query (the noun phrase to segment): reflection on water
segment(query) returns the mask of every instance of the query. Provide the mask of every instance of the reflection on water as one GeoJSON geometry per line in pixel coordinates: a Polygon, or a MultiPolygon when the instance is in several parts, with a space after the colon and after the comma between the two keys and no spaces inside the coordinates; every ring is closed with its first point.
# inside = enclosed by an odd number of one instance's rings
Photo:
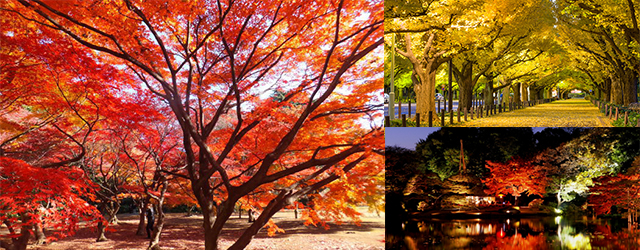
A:
{"type": "Polygon", "coordinates": [[[637,229],[633,231],[627,230],[625,221],[601,219],[596,220],[578,219],[571,220],[560,217],[544,217],[540,218],[523,218],[443,220],[433,219],[410,220],[405,222],[387,223],[387,249],[529,249],[640,249],[640,233],[637,229]]]}

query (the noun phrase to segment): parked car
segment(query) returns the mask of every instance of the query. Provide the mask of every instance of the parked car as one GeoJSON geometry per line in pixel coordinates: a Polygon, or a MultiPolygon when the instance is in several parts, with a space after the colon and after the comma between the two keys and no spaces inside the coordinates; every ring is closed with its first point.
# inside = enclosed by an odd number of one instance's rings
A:
{"type": "Polygon", "coordinates": [[[440,101],[444,100],[444,96],[442,94],[438,93],[437,94],[436,92],[435,97],[436,102],[438,100],[442,100],[440,101]]]}
{"type": "Polygon", "coordinates": [[[389,95],[386,93],[384,93],[384,103],[388,103],[389,101],[389,95]]]}

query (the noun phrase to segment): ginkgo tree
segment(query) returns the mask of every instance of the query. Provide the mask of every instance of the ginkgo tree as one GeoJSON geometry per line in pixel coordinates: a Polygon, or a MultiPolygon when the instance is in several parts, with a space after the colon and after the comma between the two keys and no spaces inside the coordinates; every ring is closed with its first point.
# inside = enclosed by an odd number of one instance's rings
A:
{"type": "MultiPolygon", "coordinates": [[[[397,53],[411,62],[415,78],[414,87],[417,97],[417,112],[425,116],[428,111],[436,112],[433,97],[435,93],[435,78],[440,66],[449,60],[453,60],[453,71],[460,90],[460,107],[471,108],[473,92],[477,89],[476,85],[482,76],[490,76],[489,82],[493,85],[493,79],[503,71],[496,68],[496,64],[503,59],[511,66],[526,61],[535,59],[541,52],[550,49],[545,46],[542,51],[538,48],[533,50],[524,45],[535,44],[537,40],[549,40],[541,35],[552,27],[553,19],[550,11],[551,7],[549,1],[484,1],[470,0],[448,2],[436,1],[394,2],[385,7],[385,36],[387,44],[392,42],[394,35],[398,41],[396,48],[397,53]]],[[[487,88],[491,93],[493,88],[487,88]]],[[[391,49],[393,45],[386,46],[391,49]]],[[[485,96],[491,96],[490,92],[485,96]]]]}
{"type": "Polygon", "coordinates": [[[637,101],[637,90],[636,81],[640,63],[638,56],[638,42],[640,38],[637,33],[638,28],[635,1],[627,1],[623,4],[606,1],[562,1],[558,3],[561,12],[558,16],[563,24],[558,28],[562,36],[560,40],[571,52],[576,54],[576,58],[585,57],[579,54],[588,54],[591,60],[583,62],[578,62],[582,69],[588,70],[590,61],[594,61],[602,67],[594,72],[601,72],[604,67],[609,74],[605,74],[605,85],[601,87],[597,85],[595,87],[605,92],[605,99],[620,105],[628,105],[637,101]]]}
{"type": "MultiPolygon", "coordinates": [[[[453,72],[460,84],[460,103],[461,107],[471,108],[471,101],[479,79],[483,76],[488,78],[487,84],[493,84],[493,79],[505,71],[510,70],[523,63],[533,61],[545,52],[549,52],[553,47],[550,37],[547,33],[553,25],[553,17],[549,11],[551,7],[549,1],[487,1],[475,19],[482,20],[481,25],[469,25],[463,29],[459,29],[452,33],[452,38],[456,40],[468,40],[467,44],[463,46],[463,52],[454,57],[454,63],[453,72]]],[[[531,70],[522,70],[515,74],[507,75],[495,90],[504,89],[505,103],[513,81],[529,73],[531,70]]],[[[485,101],[492,101],[493,87],[486,88],[485,101]]]]}
{"type": "MultiPolygon", "coordinates": [[[[377,124],[366,129],[357,119],[375,118],[379,106],[370,102],[377,94],[381,85],[382,59],[376,55],[382,42],[382,1],[293,1],[271,2],[239,1],[173,1],[71,2],[18,0],[3,2],[2,10],[11,13],[11,18],[25,20],[41,29],[66,35],[66,39],[75,41],[70,47],[85,47],[93,50],[91,56],[117,66],[122,73],[136,76],[136,81],[170,108],[181,130],[184,153],[184,176],[190,180],[192,190],[204,214],[205,249],[218,249],[217,241],[237,202],[257,189],[274,187],[264,193],[259,203],[261,214],[242,234],[230,249],[243,249],[278,210],[302,196],[325,189],[340,178],[373,177],[381,171],[383,131],[377,124]],[[276,89],[284,94],[280,101],[263,97],[276,89]]],[[[366,192],[370,190],[351,187],[354,192],[366,192]]]]}
{"type": "Polygon", "coordinates": [[[435,91],[436,75],[440,66],[451,59],[457,50],[462,50],[465,42],[448,42],[453,23],[465,23],[469,20],[478,24],[476,20],[465,18],[465,14],[473,9],[482,6],[482,1],[471,0],[469,1],[455,1],[450,4],[438,1],[426,1],[404,2],[393,1],[385,4],[385,43],[389,44],[387,47],[396,49],[398,54],[408,59],[412,66],[413,76],[416,80],[413,86],[417,102],[416,112],[426,118],[429,111],[435,114],[435,102],[433,98],[435,91]],[[391,44],[394,40],[402,41],[404,48],[391,44]]]}

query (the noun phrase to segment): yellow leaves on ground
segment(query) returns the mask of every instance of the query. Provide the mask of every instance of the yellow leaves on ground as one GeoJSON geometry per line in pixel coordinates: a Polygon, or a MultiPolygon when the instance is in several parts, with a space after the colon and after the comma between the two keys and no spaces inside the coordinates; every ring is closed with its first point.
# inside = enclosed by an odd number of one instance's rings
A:
{"type": "Polygon", "coordinates": [[[598,108],[594,106],[589,101],[582,99],[571,99],[567,100],[561,100],[526,108],[499,114],[488,117],[459,124],[453,126],[468,127],[607,127],[611,126],[609,119],[599,112],[598,108]]]}

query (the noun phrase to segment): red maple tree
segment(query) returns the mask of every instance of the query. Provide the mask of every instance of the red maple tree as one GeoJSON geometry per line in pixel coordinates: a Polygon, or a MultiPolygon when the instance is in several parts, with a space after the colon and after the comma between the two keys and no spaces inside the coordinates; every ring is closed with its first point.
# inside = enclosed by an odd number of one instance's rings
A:
{"type": "Polygon", "coordinates": [[[506,194],[510,194],[517,198],[523,193],[526,192],[531,195],[537,195],[542,196],[547,192],[545,191],[547,181],[546,170],[540,166],[532,164],[531,161],[518,157],[514,157],[505,163],[487,161],[486,166],[490,171],[490,176],[484,179],[483,182],[488,188],[485,192],[491,195],[506,194]]]}
{"type": "Polygon", "coordinates": [[[74,233],[80,222],[94,223],[102,218],[95,207],[88,203],[95,199],[94,193],[95,189],[83,176],[82,171],[72,168],[45,169],[32,166],[23,161],[5,157],[0,157],[0,219],[9,229],[9,235],[0,235],[9,237],[12,241],[0,241],[1,247],[8,249],[25,249],[32,230],[38,225],[56,230],[54,238],[63,237],[74,233]]]}
{"type": "Polygon", "coordinates": [[[627,216],[630,229],[637,226],[638,211],[640,210],[640,174],[631,174],[627,175],[623,174],[619,174],[615,176],[606,176],[598,178],[594,181],[595,185],[590,188],[590,195],[588,199],[589,203],[594,205],[595,213],[598,214],[609,214],[613,205],[627,210],[627,216]]]}
{"type": "MultiPolygon", "coordinates": [[[[276,228],[268,221],[277,211],[305,196],[312,195],[318,200],[359,201],[348,197],[375,195],[377,182],[371,180],[382,171],[383,130],[378,124],[367,128],[357,120],[372,120],[378,116],[380,106],[370,102],[377,97],[382,83],[382,59],[373,53],[382,45],[383,1],[340,0],[262,2],[250,1],[135,1],[109,2],[17,0],[2,2],[1,9],[8,20],[20,20],[28,30],[44,30],[58,44],[64,44],[69,48],[57,47],[53,52],[75,58],[73,53],[85,55],[96,63],[93,68],[103,68],[100,63],[108,63],[110,70],[96,71],[100,81],[90,81],[99,92],[85,91],[87,84],[76,83],[77,75],[68,71],[68,88],[76,90],[81,101],[63,101],[77,115],[71,120],[81,127],[81,133],[67,133],[72,157],[58,162],[57,166],[68,165],[83,157],[91,134],[106,121],[137,122],[147,115],[127,106],[129,93],[155,94],[157,101],[148,103],[148,108],[157,105],[169,108],[173,114],[172,122],[180,128],[184,163],[181,171],[170,174],[189,180],[193,194],[203,212],[206,249],[216,249],[220,234],[238,202],[244,200],[260,211],[260,216],[241,235],[231,249],[243,249],[264,225],[276,228]],[[104,87],[118,83],[112,79],[125,79],[121,89],[104,87]],[[139,86],[145,86],[148,91],[140,91],[139,86]]],[[[317,206],[337,218],[341,214],[354,216],[352,207],[316,202],[317,206]]],[[[53,47],[37,38],[31,53],[39,55],[42,49],[53,47]]],[[[30,35],[17,30],[11,35],[17,39],[30,35]]],[[[74,65],[82,70],[92,66],[74,65]]]]}

